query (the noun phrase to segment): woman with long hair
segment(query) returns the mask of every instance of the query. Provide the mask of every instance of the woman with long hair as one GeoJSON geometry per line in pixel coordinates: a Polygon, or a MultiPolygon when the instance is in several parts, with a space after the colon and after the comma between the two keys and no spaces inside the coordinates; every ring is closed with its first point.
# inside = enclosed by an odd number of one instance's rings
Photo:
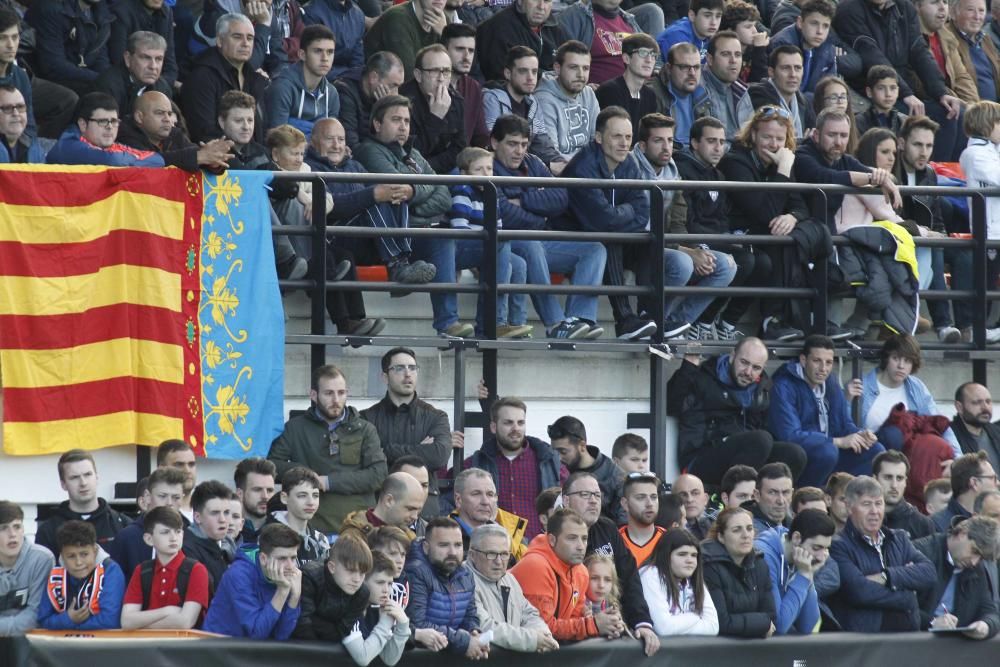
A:
{"type": "Polygon", "coordinates": [[[658,543],[650,557],[639,571],[642,586],[656,634],[660,636],[683,635],[716,636],[719,630],[718,616],[710,594],[705,586],[700,546],[698,540],[686,529],[679,528],[667,532],[658,543]]]}

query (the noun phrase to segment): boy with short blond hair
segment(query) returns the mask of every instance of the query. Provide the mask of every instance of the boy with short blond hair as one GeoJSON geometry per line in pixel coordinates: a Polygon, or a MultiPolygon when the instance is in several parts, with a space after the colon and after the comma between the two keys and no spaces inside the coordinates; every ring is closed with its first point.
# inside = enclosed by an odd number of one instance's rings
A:
{"type": "Polygon", "coordinates": [[[342,643],[355,662],[362,667],[366,666],[378,656],[384,664],[391,667],[399,661],[410,635],[409,620],[399,603],[394,599],[393,588],[396,566],[388,557],[381,553],[374,552],[372,566],[365,579],[365,585],[369,593],[369,606],[364,616],[356,622],[352,630],[342,643]]]}
{"type": "Polygon", "coordinates": [[[302,544],[299,548],[298,556],[300,563],[312,561],[325,561],[330,549],[329,541],[323,533],[309,526],[309,522],[318,511],[321,491],[320,479],[316,473],[302,466],[297,466],[287,471],[281,479],[282,490],[280,496],[282,503],[286,506],[286,510],[272,512],[266,523],[280,523],[286,525],[296,531],[302,540],[302,544]]]}

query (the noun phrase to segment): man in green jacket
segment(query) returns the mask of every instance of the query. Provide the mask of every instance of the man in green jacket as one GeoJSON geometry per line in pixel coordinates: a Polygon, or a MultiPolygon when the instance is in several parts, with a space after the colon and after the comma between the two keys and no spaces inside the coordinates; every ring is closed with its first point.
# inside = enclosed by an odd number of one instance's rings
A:
{"type": "Polygon", "coordinates": [[[351,512],[374,506],[376,493],[387,475],[387,464],[375,427],[360,418],[356,409],[347,405],[348,391],[346,377],[337,366],[326,365],[313,370],[310,394],[312,405],[304,414],[292,418],[286,423],[283,433],[272,443],[268,458],[275,463],[280,477],[295,466],[304,465],[319,475],[321,486],[320,508],[311,523],[317,529],[329,534],[339,532],[344,518],[351,512]]]}

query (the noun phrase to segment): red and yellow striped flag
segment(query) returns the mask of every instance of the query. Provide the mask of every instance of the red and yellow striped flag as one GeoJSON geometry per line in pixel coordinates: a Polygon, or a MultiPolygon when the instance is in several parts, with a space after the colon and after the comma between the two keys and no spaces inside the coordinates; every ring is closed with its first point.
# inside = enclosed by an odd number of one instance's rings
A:
{"type": "Polygon", "coordinates": [[[202,177],[175,169],[117,169],[98,167],[2,165],[0,169],[0,370],[2,374],[5,451],[10,454],[42,454],[126,444],[154,445],[183,433],[185,440],[202,443],[201,380],[198,339],[199,251],[202,221],[202,177]]]}

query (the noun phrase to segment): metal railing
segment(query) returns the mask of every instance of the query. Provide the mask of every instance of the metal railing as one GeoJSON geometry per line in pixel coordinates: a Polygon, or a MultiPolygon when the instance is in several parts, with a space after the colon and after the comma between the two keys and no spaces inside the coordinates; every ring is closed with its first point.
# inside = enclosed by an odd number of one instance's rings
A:
{"type": "MultiPolygon", "coordinates": [[[[651,467],[662,475],[665,468],[666,398],[666,362],[674,351],[684,353],[687,344],[666,345],[659,328],[650,342],[545,340],[497,340],[495,314],[498,297],[510,294],[620,295],[653,297],[649,320],[664,322],[664,297],[703,295],[731,297],[744,296],[807,299],[811,305],[812,332],[824,333],[828,317],[828,289],[757,287],[672,287],[664,285],[664,248],[667,243],[792,246],[792,238],[763,235],[730,235],[666,234],[664,192],[701,190],[810,192],[825,198],[832,194],[871,194],[873,190],[833,185],[770,183],[614,180],[615,190],[644,190],[650,194],[650,225],[647,233],[611,233],[498,229],[498,187],[509,186],[580,188],[607,188],[609,182],[595,179],[516,177],[484,177],[399,174],[273,172],[276,180],[312,183],[312,226],[274,226],[273,233],[312,238],[312,275],[326,276],[326,245],[328,238],[431,237],[445,239],[480,240],[485,244],[478,285],[434,283],[404,286],[407,293],[471,293],[484,295],[484,336],[476,339],[445,340],[435,336],[417,337],[326,335],[325,290],[399,292],[398,282],[327,281],[321,286],[313,279],[279,281],[282,287],[311,289],[311,333],[286,335],[286,344],[310,344],[312,368],[326,363],[326,345],[369,345],[448,349],[454,351],[454,430],[487,426],[488,419],[483,413],[465,414],[465,352],[470,349],[482,353],[484,379],[492,394],[496,393],[498,353],[503,350],[556,350],[586,352],[648,353],[650,365],[649,413],[629,413],[628,428],[650,429],[651,467]],[[482,230],[443,228],[390,229],[326,224],[327,182],[448,186],[458,184],[482,186],[484,217],[482,230]],[[497,284],[496,265],[499,244],[513,240],[582,241],[649,244],[652,284],[632,286],[497,284]]],[[[987,349],[985,334],[989,302],[1000,299],[1000,291],[987,284],[987,249],[1000,248],[1000,241],[986,239],[986,197],[1000,196],[1000,189],[978,189],[953,187],[901,186],[902,195],[952,196],[971,197],[970,224],[973,239],[937,238],[914,238],[916,246],[969,248],[973,254],[973,290],[921,290],[921,298],[971,301],[973,336],[971,343],[944,345],[933,343],[922,345],[927,355],[971,362],[975,382],[987,384],[987,363],[1000,361],[1000,348],[987,349]]],[[[862,357],[875,355],[875,346],[862,344],[844,348],[858,369],[862,357]]],[[[828,280],[826,261],[815,264],[812,283],[826,287],[828,280]]],[[[794,356],[800,348],[770,344],[771,357],[794,356]]],[[[834,245],[849,245],[847,238],[833,236],[834,245]]],[[[698,347],[722,349],[722,345],[702,344],[698,347]]],[[[461,450],[455,450],[455,464],[460,465],[461,450]]]]}

